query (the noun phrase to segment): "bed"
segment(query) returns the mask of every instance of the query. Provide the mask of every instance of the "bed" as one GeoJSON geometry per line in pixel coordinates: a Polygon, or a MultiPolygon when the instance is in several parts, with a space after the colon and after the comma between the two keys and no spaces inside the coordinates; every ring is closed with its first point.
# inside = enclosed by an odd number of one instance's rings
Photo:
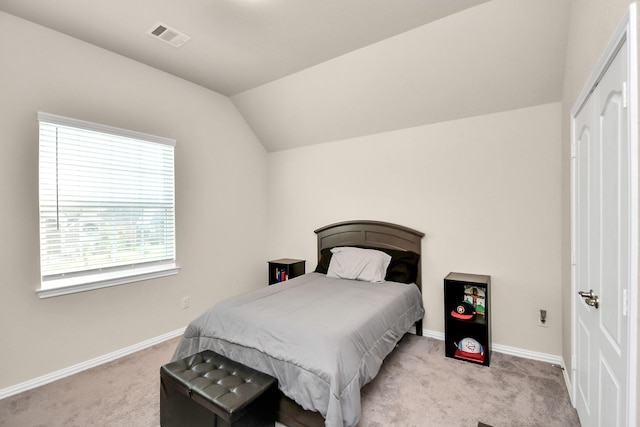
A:
{"type": "Polygon", "coordinates": [[[399,225],[376,221],[347,221],[316,229],[318,265],[314,271],[281,283],[229,298],[216,304],[189,324],[174,353],[174,360],[208,349],[277,378],[282,395],[278,416],[280,422],[290,427],[313,426],[339,427],[356,425],[360,417],[360,388],[376,376],[384,359],[393,349],[399,340],[415,325],[416,334],[421,335],[424,310],[422,305],[420,259],[422,233],[399,225]]]}

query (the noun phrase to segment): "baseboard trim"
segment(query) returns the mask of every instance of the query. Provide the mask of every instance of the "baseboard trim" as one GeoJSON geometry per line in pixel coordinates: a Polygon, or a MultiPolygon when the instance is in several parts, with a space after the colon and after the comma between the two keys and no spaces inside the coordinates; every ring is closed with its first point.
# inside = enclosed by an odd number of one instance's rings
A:
{"type": "MultiPolygon", "coordinates": [[[[564,369],[564,362],[561,356],[554,355],[538,352],[492,343],[492,351],[524,358],[546,362],[557,365],[564,369]]],[[[439,340],[444,340],[444,333],[430,330],[424,330],[422,335],[439,340]]]]}
{"type": "Polygon", "coordinates": [[[0,400],[20,393],[52,382],[83,371],[117,359],[171,339],[183,335],[186,327],[150,339],[119,350],[48,374],[0,390],[0,400]]]}
{"type": "Polygon", "coordinates": [[[423,329],[423,336],[436,339],[443,341],[444,341],[444,333],[442,332],[435,331],[431,330],[423,329]]]}
{"type": "Polygon", "coordinates": [[[563,370],[563,374],[565,382],[565,384],[567,388],[570,400],[572,407],[575,408],[574,395],[574,390],[572,386],[571,380],[571,376],[570,372],[566,369],[566,366],[563,358],[563,365],[562,363],[563,370]]]}
{"type": "MultiPolygon", "coordinates": [[[[117,359],[179,336],[183,334],[186,328],[182,328],[177,330],[164,334],[119,350],[72,366],[4,389],[0,389],[0,400],[14,395],[49,383],[117,359]]],[[[562,357],[498,344],[492,344],[492,350],[497,352],[559,365],[563,370],[565,381],[567,385],[567,389],[570,389],[570,381],[566,371],[564,361],[562,357]]],[[[444,340],[444,333],[431,330],[423,330],[423,336],[440,340],[444,340]]]]}
{"type": "Polygon", "coordinates": [[[503,345],[497,344],[492,344],[492,350],[501,353],[515,356],[530,359],[549,363],[557,365],[564,369],[563,360],[561,356],[527,350],[503,345]]]}

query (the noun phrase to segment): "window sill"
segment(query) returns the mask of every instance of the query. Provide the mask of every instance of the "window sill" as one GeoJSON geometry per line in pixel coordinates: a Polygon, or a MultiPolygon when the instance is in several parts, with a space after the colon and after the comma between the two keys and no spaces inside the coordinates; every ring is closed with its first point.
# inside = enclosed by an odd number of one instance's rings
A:
{"type": "Polygon", "coordinates": [[[38,297],[42,299],[109,287],[145,280],[163,277],[179,273],[180,268],[174,264],[131,270],[123,270],[115,272],[94,274],[89,276],[56,279],[48,281],[42,283],[40,289],[36,290],[38,297]]]}

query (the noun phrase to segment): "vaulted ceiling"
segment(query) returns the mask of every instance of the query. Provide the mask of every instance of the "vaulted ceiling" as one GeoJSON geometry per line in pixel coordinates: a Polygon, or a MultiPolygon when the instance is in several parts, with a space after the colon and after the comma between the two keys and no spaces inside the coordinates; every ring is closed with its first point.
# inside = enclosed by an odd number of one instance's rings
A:
{"type": "Polygon", "coordinates": [[[142,0],[0,0],[0,10],[61,32],[167,72],[230,97],[269,152],[556,101],[561,97],[570,0],[142,0]],[[146,34],[157,22],[188,35],[191,39],[178,48],[146,34]]]}

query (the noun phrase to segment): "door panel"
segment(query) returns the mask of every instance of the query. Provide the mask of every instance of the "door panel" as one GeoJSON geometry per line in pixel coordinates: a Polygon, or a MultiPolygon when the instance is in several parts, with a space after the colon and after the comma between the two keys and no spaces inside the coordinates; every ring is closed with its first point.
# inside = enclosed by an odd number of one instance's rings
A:
{"type": "Polygon", "coordinates": [[[612,75],[619,74],[619,60],[611,66],[603,80],[597,93],[601,98],[602,110],[599,116],[600,124],[600,140],[606,142],[603,151],[603,171],[602,178],[603,198],[602,202],[603,222],[603,242],[602,253],[603,275],[602,281],[607,285],[601,288],[600,298],[610,303],[603,304],[600,316],[600,326],[602,334],[618,357],[620,356],[622,329],[621,311],[617,304],[621,301],[623,260],[620,256],[627,252],[623,247],[629,230],[625,226],[625,216],[621,209],[626,205],[624,196],[623,171],[620,167],[628,155],[623,157],[622,140],[624,133],[622,126],[626,126],[625,115],[623,110],[620,84],[613,86],[612,75]]]}
{"type": "MultiPolygon", "coordinates": [[[[591,414],[591,406],[590,402],[596,402],[592,396],[592,388],[588,369],[582,369],[577,371],[576,380],[577,389],[576,406],[580,412],[585,412],[590,418],[591,414]]],[[[591,366],[591,351],[590,353],[591,343],[590,338],[591,336],[590,327],[579,319],[577,334],[577,354],[578,356],[577,365],[582,366],[591,366]]]]}
{"type": "MultiPolygon", "coordinates": [[[[599,287],[599,240],[600,236],[599,185],[600,166],[599,155],[601,151],[595,133],[595,111],[593,107],[594,99],[590,98],[576,118],[574,125],[577,130],[575,170],[576,176],[575,184],[576,222],[576,267],[575,272],[578,289],[586,291],[599,287]]],[[[593,388],[596,379],[589,374],[595,371],[592,336],[592,332],[596,329],[595,320],[589,313],[590,307],[580,301],[576,305],[577,330],[576,335],[576,365],[577,369],[576,384],[577,388],[576,407],[579,414],[583,413],[591,420],[598,414],[596,403],[597,388],[593,388]]]]}
{"type": "Polygon", "coordinates": [[[575,156],[574,165],[574,249],[576,253],[574,275],[577,291],[592,292],[598,299],[597,305],[587,298],[575,294],[576,384],[576,408],[583,426],[614,427],[627,425],[627,400],[629,361],[629,322],[623,307],[624,293],[629,289],[630,271],[630,159],[628,127],[628,112],[625,103],[625,93],[627,70],[627,43],[624,42],[606,69],[597,85],[574,119],[575,156]]]}
{"type": "Polygon", "coordinates": [[[630,267],[629,260],[630,247],[629,242],[630,225],[629,220],[630,178],[628,165],[630,161],[628,149],[629,145],[627,115],[626,108],[623,104],[623,93],[625,89],[627,70],[627,56],[625,43],[605,73],[595,94],[599,108],[599,124],[603,166],[601,179],[602,185],[602,280],[601,287],[602,299],[601,310],[596,310],[595,314],[599,324],[598,334],[600,343],[598,356],[600,365],[599,380],[601,392],[599,426],[623,426],[627,424],[622,405],[626,406],[626,397],[628,370],[628,319],[623,315],[622,304],[622,293],[629,288],[630,267]]]}
{"type": "Polygon", "coordinates": [[[601,362],[599,372],[600,395],[599,402],[600,407],[599,411],[600,418],[597,426],[621,426],[620,418],[621,390],[620,385],[617,380],[615,374],[609,365],[603,360],[601,362]]]}

